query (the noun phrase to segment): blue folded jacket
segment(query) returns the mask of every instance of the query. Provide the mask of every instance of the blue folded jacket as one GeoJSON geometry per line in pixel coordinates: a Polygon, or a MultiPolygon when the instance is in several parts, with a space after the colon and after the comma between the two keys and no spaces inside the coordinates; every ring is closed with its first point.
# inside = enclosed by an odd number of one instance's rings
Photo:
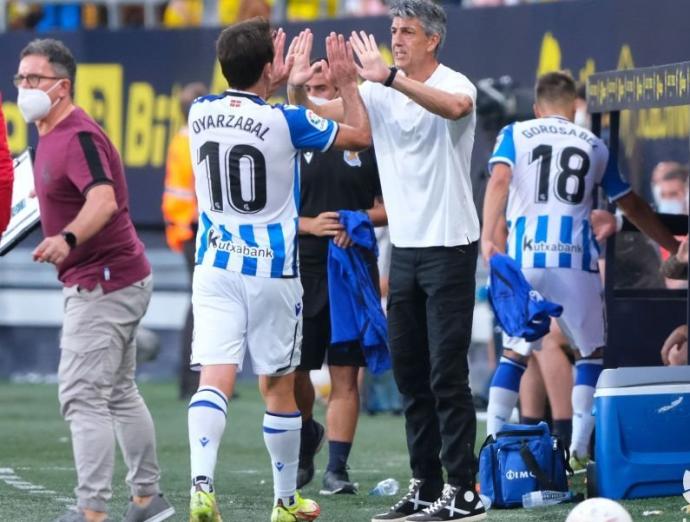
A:
{"type": "Polygon", "coordinates": [[[340,222],[354,243],[352,247],[344,249],[336,246],[333,240],[329,242],[327,270],[331,317],[331,344],[357,341],[361,344],[368,367],[372,373],[379,374],[391,368],[391,362],[387,342],[387,322],[381,306],[379,294],[372,281],[367,264],[359,249],[366,249],[378,256],[378,251],[373,226],[365,212],[340,210],[339,215],[340,222]]]}
{"type": "Polygon", "coordinates": [[[494,311],[497,321],[505,333],[512,337],[520,337],[530,342],[538,340],[549,332],[550,326],[550,317],[559,317],[563,310],[562,306],[546,300],[535,290],[529,284],[517,263],[511,257],[501,254],[496,254],[490,258],[490,277],[489,300],[494,311]]]}

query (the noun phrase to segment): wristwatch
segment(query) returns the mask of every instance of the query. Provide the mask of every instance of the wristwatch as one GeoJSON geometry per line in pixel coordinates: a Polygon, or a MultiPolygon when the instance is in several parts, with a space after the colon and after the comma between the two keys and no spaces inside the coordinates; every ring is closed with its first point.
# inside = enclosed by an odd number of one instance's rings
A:
{"type": "Polygon", "coordinates": [[[391,86],[398,72],[398,68],[394,66],[393,66],[389,68],[390,72],[388,78],[384,81],[383,85],[387,87],[391,86]]]}
{"type": "Polygon", "coordinates": [[[60,233],[70,248],[70,250],[73,249],[77,246],[77,239],[75,235],[71,232],[66,230],[64,230],[60,233]]]}

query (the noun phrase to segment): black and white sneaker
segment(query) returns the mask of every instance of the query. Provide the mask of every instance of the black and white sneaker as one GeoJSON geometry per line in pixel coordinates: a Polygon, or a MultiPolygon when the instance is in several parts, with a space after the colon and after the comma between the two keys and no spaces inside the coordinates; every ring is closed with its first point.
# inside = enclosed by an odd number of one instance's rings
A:
{"type": "Polygon", "coordinates": [[[372,522],[379,522],[383,521],[392,522],[399,522],[406,521],[410,515],[421,513],[423,509],[432,505],[433,499],[438,497],[440,486],[435,488],[423,480],[413,478],[410,481],[407,493],[394,505],[390,508],[388,512],[376,515],[372,518],[372,522]]]}
{"type": "Polygon", "coordinates": [[[486,517],[486,511],[477,493],[470,489],[465,489],[445,484],[441,497],[430,506],[426,508],[420,513],[408,517],[406,520],[410,522],[430,522],[460,520],[466,522],[484,520],[486,517]]]}

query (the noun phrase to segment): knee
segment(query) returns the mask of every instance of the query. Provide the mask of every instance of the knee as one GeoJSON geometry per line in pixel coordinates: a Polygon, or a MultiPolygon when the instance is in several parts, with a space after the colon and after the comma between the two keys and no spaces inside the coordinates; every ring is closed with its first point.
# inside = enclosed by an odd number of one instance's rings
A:
{"type": "Polygon", "coordinates": [[[77,390],[69,389],[61,389],[58,394],[61,415],[67,420],[71,420],[75,415],[98,416],[108,411],[108,402],[101,394],[87,388],[77,390]]]}
{"type": "Polygon", "coordinates": [[[398,371],[398,369],[394,367],[393,377],[399,392],[404,395],[411,396],[416,396],[430,393],[429,377],[428,370],[421,369],[418,373],[415,374],[408,371],[402,372],[398,371]]]}
{"type": "Polygon", "coordinates": [[[131,382],[124,386],[115,388],[109,402],[109,409],[115,412],[136,408],[144,404],[144,401],[135,382],[131,382]]]}
{"type": "Polygon", "coordinates": [[[103,386],[99,386],[97,382],[85,379],[79,379],[75,380],[61,380],[58,392],[58,398],[61,414],[67,421],[77,413],[98,415],[100,413],[107,411],[111,393],[111,388],[103,386]]]}
{"type": "Polygon", "coordinates": [[[359,392],[357,378],[357,368],[344,367],[343,371],[339,371],[331,372],[331,398],[342,399],[351,399],[359,396],[359,392]]]}
{"type": "Polygon", "coordinates": [[[462,361],[458,364],[445,363],[433,365],[430,374],[430,387],[436,399],[451,398],[468,395],[470,394],[469,383],[469,374],[466,362],[462,361]]]}
{"type": "Polygon", "coordinates": [[[461,397],[466,397],[471,395],[468,377],[455,374],[432,375],[430,388],[437,400],[454,399],[461,397]]]}

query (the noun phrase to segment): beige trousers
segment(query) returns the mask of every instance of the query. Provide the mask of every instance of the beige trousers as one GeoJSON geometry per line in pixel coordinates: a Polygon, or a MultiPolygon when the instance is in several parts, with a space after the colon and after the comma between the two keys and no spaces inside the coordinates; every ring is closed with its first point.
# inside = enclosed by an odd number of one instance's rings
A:
{"type": "Polygon", "coordinates": [[[64,302],[64,319],[61,340],[61,355],[58,373],[61,413],[70,426],[78,482],[75,493],[79,507],[99,511],[106,511],[106,503],[112,496],[112,479],[116,439],[121,449],[128,471],[126,479],[132,495],[145,496],[158,493],[160,473],[156,455],[155,436],[153,421],[135,383],[136,351],[135,336],[138,325],[145,313],[152,293],[152,276],[120,290],[105,294],[99,285],[92,292],[76,286],[63,288],[64,302]]]}

